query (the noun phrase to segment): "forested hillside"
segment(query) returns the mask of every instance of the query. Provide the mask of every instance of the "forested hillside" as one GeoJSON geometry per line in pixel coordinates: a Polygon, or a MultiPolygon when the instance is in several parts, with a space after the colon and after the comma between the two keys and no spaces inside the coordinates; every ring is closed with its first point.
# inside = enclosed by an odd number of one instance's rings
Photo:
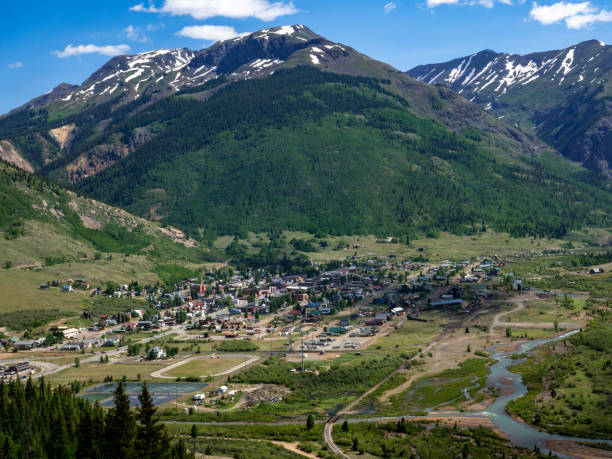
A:
{"type": "Polygon", "coordinates": [[[138,213],[207,235],[245,230],[269,231],[278,227],[343,234],[359,232],[403,234],[432,233],[442,230],[465,234],[485,226],[518,235],[563,236],[569,228],[607,223],[611,203],[606,182],[552,153],[537,155],[518,154],[511,140],[469,127],[458,133],[433,120],[419,117],[407,110],[408,101],[383,88],[384,81],[322,72],[306,66],[290,70],[280,71],[269,78],[231,83],[220,88],[204,103],[184,94],[168,98],[151,105],[116,128],[117,132],[128,132],[140,125],[161,125],[162,133],[110,168],[79,183],[78,190],[138,213]]]}
{"type": "Polygon", "coordinates": [[[199,248],[198,244],[180,231],[170,227],[162,227],[121,210],[81,196],[58,185],[0,161],[0,235],[0,261],[4,267],[42,263],[51,264],[80,259],[91,259],[104,253],[141,254],[157,259],[181,258],[195,260],[206,258],[206,253],[199,248]]]}

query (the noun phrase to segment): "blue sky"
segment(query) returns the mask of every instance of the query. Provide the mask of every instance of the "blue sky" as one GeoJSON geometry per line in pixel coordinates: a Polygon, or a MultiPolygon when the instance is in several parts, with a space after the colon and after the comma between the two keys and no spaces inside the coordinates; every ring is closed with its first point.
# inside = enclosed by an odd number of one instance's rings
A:
{"type": "Polygon", "coordinates": [[[72,0],[57,2],[34,0],[25,4],[5,2],[0,20],[0,113],[4,113],[64,82],[79,84],[116,53],[135,53],[152,49],[184,47],[199,49],[211,45],[215,37],[226,38],[228,34],[250,32],[275,25],[302,23],[331,40],[346,44],[372,57],[387,62],[401,70],[406,70],[417,65],[448,60],[488,48],[498,51],[523,53],[561,48],[593,38],[612,43],[612,0],[541,0],[537,2],[522,0],[295,0],[130,0],[107,0],[103,2],[87,2],[72,0]]]}

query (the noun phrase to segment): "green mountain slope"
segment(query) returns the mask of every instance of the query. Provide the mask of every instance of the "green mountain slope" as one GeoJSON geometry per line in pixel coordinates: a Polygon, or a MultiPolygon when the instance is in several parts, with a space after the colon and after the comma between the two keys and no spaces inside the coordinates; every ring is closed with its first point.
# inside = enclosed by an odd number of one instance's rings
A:
{"type": "Polygon", "coordinates": [[[67,262],[74,260],[93,259],[104,253],[139,254],[158,262],[179,259],[186,261],[201,262],[209,255],[193,240],[180,231],[168,226],[164,227],[132,215],[125,211],[81,196],[6,163],[0,161],[0,258],[3,267],[34,266],[67,262]]]}
{"type": "MultiPolygon", "coordinates": [[[[611,202],[607,183],[554,154],[532,155],[517,152],[515,140],[473,128],[453,131],[440,122],[417,116],[407,109],[409,102],[385,88],[385,81],[326,73],[303,66],[268,77],[225,85],[202,103],[191,95],[176,95],[151,105],[115,129],[127,131],[152,122],[160,126],[160,133],[115,165],[79,183],[78,190],[136,212],[205,234],[230,233],[240,230],[268,231],[287,228],[342,234],[360,232],[407,234],[444,230],[466,234],[484,225],[516,234],[563,235],[570,228],[588,224],[607,224],[611,202]]],[[[445,100],[439,98],[433,105],[443,111],[445,100]]]]}

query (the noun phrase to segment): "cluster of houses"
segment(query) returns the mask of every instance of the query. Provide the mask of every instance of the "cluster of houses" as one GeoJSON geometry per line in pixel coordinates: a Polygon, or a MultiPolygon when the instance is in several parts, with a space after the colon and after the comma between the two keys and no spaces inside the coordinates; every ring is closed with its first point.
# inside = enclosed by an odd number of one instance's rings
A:
{"type": "MultiPolygon", "coordinates": [[[[200,279],[187,279],[178,283],[174,292],[165,294],[158,298],[150,298],[160,313],[149,321],[142,321],[137,325],[144,329],[153,329],[185,322],[192,328],[205,328],[214,332],[224,332],[228,338],[237,336],[240,330],[251,336],[260,333],[258,326],[258,316],[282,309],[283,313],[277,320],[286,324],[301,320],[308,322],[317,322],[357,300],[367,297],[373,297],[374,307],[360,312],[369,320],[369,326],[379,326],[392,316],[407,311],[428,292],[447,280],[450,276],[467,268],[471,261],[447,262],[432,266],[423,263],[399,262],[372,259],[361,263],[322,272],[308,279],[305,275],[263,276],[258,281],[251,271],[245,275],[237,274],[223,281],[210,276],[200,279]],[[378,293],[385,288],[389,281],[382,281],[380,271],[398,274],[414,272],[421,272],[418,276],[405,285],[400,292],[390,292],[382,296],[378,293]],[[178,297],[180,307],[172,307],[178,297]]],[[[460,304],[463,297],[475,298],[488,296],[486,284],[478,282],[471,282],[467,288],[453,287],[434,306],[452,306],[460,304]]],[[[474,280],[486,280],[498,275],[503,264],[489,260],[484,260],[471,270],[474,280]]]]}
{"type": "MultiPolygon", "coordinates": [[[[297,274],[287,275],[272,275],[263,271],[240,273],[220,279],[215,273],[208,273],[200,279],[187,279],[177,283],[173,291],[164,293],[158,289],[145,290],[134,285],[121,285],[110,297],[143,297],[143,308],[135,309],[127,314],[101,315],[89,330],[93,332],[103,331],[100,336],[78,339],[81,331],[71,327],[57,327],[51,332],[67,340],[58,345],[59,350],[80,350],[98,346],[118,346],[125,334],[141,330],[157,330],[183,323],[189,327],[224,333],[227,338],[238,337],[240,332],[252,336],[261,333],[258,323],[259,315],[282,311],[273,326],[301,321],[315,323],[360,299],[371,297],[373,305],[360,308],[358,316],[365,318],[365,327],[355,330],[349,328],[349,321],[357,317],[346,318],[336,327],[343,333],[350,332],[350,336],[366,337],[376,333],[377,328],[395,315],[410,312],[416,303],[435,288],[448,283],[449,279],[462,272],[465,286],[451,285],[438,301],[429,301],[429,307],[457,307],[462,305],[462,300],[485,297],[489,294],[484,282],[498,276],[503,265],[499,260],[480,260],[474,265],[471,261],[441,263],[434,265],[422,262],[399,261],[394,257],[387,259],[372,259],[321,272],[311,277],[297,274]],[[388,276],[405,281],[400,290],[387,291],[388,276]],[[471,264],[470,272],[464,273],[471,264]]],[[[41,284],[40,288],[59,287],[66,291],[89,288],[89,282],[81,278],[64,282],[53,281],[48,284],[41,284]]],[[[45,338],[35,340],[13,340],[8,344],[20,350],[27,350],[45,345],[45,338]]],[[[83,317],[93,319],[93,315],[85,310],[83,317]]],[[[163,350],[159,349],[155,358],[161,358],[163,350]]],[[[96,295],[101,293],[96,289],[91,293],[96,295]]]]}
{"type": "Polygon", "coordinates": [[[17,379],[24,378],[33,373],[34,369],[30,366],[29,362],[22,362],[7,366],[0,366],[0,381],[5,382],[17,379]]]}

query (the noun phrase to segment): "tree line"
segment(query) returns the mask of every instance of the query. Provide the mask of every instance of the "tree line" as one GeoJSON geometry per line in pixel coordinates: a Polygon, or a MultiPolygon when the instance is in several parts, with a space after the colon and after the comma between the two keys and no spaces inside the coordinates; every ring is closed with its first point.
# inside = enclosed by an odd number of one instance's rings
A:
{"type": "Polygon", "coordinates": [[[24,384],[18,381],[0,383],[0,457],[8,459],[34,458],[65,459],[73,458],[108,459],[127,458],[131,459],[146,458],[181,459],[191,458],[192,454],[188,452],[183,439],[174,439],[159,421],[152,397],[145,383],[138,396],[140,406],[135,410],[130,409],[130,402],[123,382],[119,383],[113,395],[115,406],[106,411],[97,403],[93,404],[82,398],[75,397],[70,388],[62,386],[53,389],[41,378],[37,385],[30,379],[24,384]]]}

